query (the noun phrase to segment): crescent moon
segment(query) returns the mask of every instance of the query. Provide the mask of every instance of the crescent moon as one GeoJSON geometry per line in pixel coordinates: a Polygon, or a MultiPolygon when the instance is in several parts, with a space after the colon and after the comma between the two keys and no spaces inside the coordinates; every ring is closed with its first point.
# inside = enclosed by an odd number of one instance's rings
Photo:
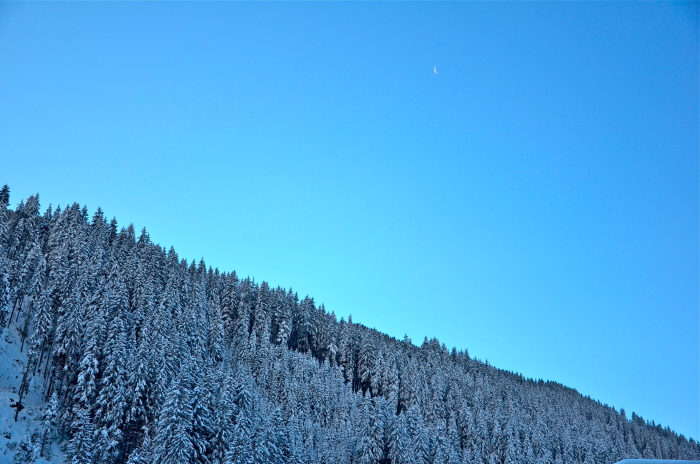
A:
{"type": "Polygon", "coordinates": [[[435,65],[434,69],[434,73],[437,74],[438,74],[437,68],[435,65]]]}

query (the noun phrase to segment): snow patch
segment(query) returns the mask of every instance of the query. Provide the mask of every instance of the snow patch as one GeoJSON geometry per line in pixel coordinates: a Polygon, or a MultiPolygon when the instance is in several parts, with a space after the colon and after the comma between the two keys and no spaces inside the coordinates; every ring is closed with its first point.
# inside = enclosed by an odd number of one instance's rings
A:
{"type": "Polygon", "coordinates": [[[26,342],[21,352],[21,339],[18,328],[19,324],[14,323],[8,328],[4,328],[0,334],[0,464],[13,464],[17,462],[26,462],[63,464],[66,458],[55,443],[45,447],[45,451],[50,451],[50,456],[39,457],[41,443],[44,432],[42,420],[46,405],[43,399],[43,377],[39,372],[30,380],[29,389],[17,411],[19,398],[18,392],[27,358],[27,349],[26,342]]]}

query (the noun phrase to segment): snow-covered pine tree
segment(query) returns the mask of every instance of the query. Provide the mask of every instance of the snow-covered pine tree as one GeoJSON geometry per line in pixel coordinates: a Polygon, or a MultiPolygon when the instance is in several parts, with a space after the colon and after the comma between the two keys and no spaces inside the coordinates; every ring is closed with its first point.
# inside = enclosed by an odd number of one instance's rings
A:
{"type": "Polygon", "coordinates": [[[186,386],[189,382],[187,378],[187,367],[183,367],[181,373],[172,382],[160,412],[153,445],[154,449],[152,457],[154,464],[176,464],[192,462],[195,454],[195,446],[190,435],[193,422],[192,394],[186,386]]]}

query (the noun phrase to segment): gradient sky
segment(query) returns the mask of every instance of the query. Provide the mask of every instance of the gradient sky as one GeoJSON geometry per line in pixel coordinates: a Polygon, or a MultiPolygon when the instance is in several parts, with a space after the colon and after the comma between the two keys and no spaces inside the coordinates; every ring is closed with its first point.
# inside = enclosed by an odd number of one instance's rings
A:
{"type": "Polygon", "coordinates": [[[153,240],[191,259],[203,257],[210,265],[309,294],[333,312],[400,338],[407,333],[418,345],[427,334],[498,367],[563,383],[617,408],[623,407],[696,439],[700,436],[699,383],[698,3],[27,3],[1,3],[0,8],[0,183],[10,184],[12,205],[38,191],[44,206],[78,202],[149,231],[153,240]]]}

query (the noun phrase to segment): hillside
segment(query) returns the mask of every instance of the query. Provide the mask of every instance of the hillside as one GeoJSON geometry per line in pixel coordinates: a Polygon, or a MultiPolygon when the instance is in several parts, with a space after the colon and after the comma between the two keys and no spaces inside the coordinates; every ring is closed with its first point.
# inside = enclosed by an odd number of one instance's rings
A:
{"type": "Polygon", "coordinates": [[[560,384],[531,380],[470,358],[467,352],[449,350],[436,340],[425,340],[420,347],[335,316],[309,297],[205,266],[180,259],[175,250],[153,244],[145,230],[137,235],[131,226],[121,229],[98,209],[93,215],[77,204],[40,213],[39,196],[31,196],[14,210],[9,209],[9,189],[0,191],[0,325],[5,328],[0,343],[0,427],[5,427],[0,460],[13,455],[18,463],[46,459],[76,463],[293,463],[416,464],[613,463],[625,458],[700,460],[699,444],[632,413],[632,418],[560,384]]]}

